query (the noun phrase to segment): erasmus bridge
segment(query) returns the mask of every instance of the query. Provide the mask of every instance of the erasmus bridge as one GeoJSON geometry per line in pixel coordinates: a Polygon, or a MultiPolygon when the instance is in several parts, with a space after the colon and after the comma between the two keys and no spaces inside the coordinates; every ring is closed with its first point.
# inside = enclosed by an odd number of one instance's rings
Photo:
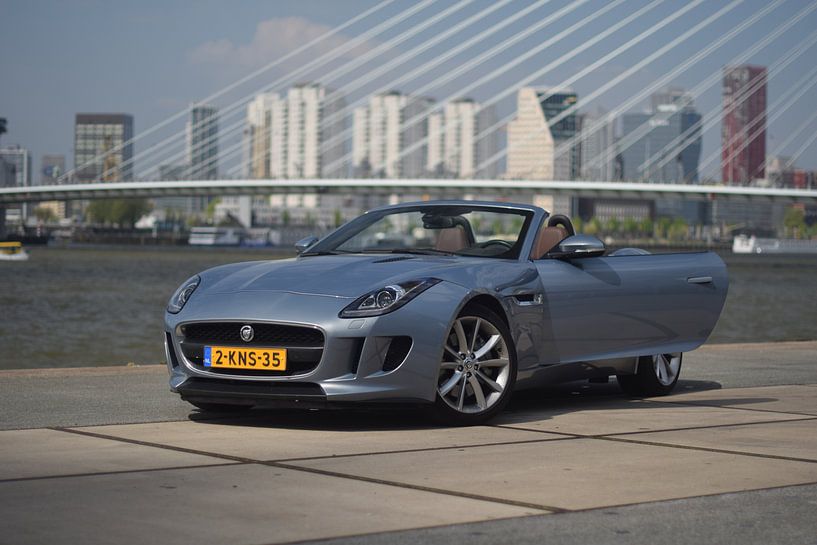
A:
{"type": "MultiPolygon", "coordinates": [[[[567,139],[552,140],[554,158],[596,142],[593,153],[584,155],[581,162],[613,177],[609,165],[655,127],[667,122],[668,113],[657,108],[642,124],[618,140],[597,138],[623,114],[635,110],[654,94],[682,80],[686,91],[677,106],[691,106],[696,99],[720,92],[725,67],[761,61],[768,73],[762,82],[742,88],[728,105],[719,103],[701,113],[697,122],[658,149],[648,150],[638,171],[652,174],[670,165],[701,136],[720,142],[721,120],[768,83],[787,77],[784,92],[768,97],[766,114],[748,123],[739,135],[699,161],[699,171],[713,170],[747,152],[747,147],[780,118],[805,111],[766,154],[785,156],[787,169],[812,149],[817,138],[817,111],[805,102],[814,99],[817,67],[812,61],[817,41],[817,2],[731,0],[727,1],[613,0],[601,3],[589,0],[499,0],[495,2],[423,0],[411,3],[383,0],[198,102],[218,108],[218,126],[191,142],[188,109],[184,109],[68,171],[54,185],[0,188],[0,207],[43,201],[108,198],[287,194],[398,195],[445,197],[472,195],[527,198],[539,194],[632,199],[676,198],[681,199],[815,203],[817,190],[753,186],[750,179],[763,177],[763,172],[748,173],[749,179],[742,185],[707,183],[656,183],[648,174],[637,181],[543,179],[534,173],[499,174],[515,152],[535,144],[570,117],[603,104],[607,110],[590,117],[567,139]],[[471,174],[455,177],[362,177],[356,173],[353,118],[357,108],[367,105],[372,97],[396,90],[412,97],[432,97],[401,113],[395,133],[400,144],[390,152],[391,164],[408,160],[442,140],[459,120],[434,128],[428,120],[445,112],[448,103],[474,96],[477,110],[493,114],[472,132],[474,142],[495,139],[497,147],[475,157],[471,174]],[[247,117],[248,105],[262,93],[283,93],[303,81],[324,85],[323,107],[314,121],[313,141],[299,143],[318,168],[310,174],[300,165],[278,175],[254,173],[247,117]],[[513,142],[505,136],[508,125],[518,116],[515,101],[519,89],[549,81],[540,100],[577,85],[590,89],[571,105],[513,142]],[[191,162],[200,151],[217,156],[217,175],[212,175],[213,161],[191,162]],[[175,180],[163,179],[168,165],[177,167],[175,180]],[[94,171],[92,179],[79,175],[94,171]]],[[[465,155],[464,143],[446,140],[445,157],[465,155]]]]}

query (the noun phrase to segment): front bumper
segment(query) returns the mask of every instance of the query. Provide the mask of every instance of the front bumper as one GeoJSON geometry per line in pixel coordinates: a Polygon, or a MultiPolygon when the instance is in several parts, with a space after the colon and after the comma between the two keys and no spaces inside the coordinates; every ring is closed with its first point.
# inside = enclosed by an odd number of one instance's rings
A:
{"type": "Polygon", "coordinates": [[[459,303],[465,298],[466,291],[456,284],[441,282],[392,313],[377,317],[342,319],[337,315],[352,299],[281,292],[243,292],[224,294],[196,294],[179,315],[165,314],[166,347],[171,389],[190,401],[252,405],[262,407],[290,407],[321,408],[337,403],[429,403],[435,400],[437,377],[444,339],[459,303]],[[318,365],[307,373],[286,376],[236,375],[208,371],[187,359],[181,349],[181,325],[209,321],[244,323],[274,323],[319,328],[324,334],[324,348],[318,365]],[[410,347],[400,362],[389,361],[389,348],[397,337],[411,337],[410,347]]]}

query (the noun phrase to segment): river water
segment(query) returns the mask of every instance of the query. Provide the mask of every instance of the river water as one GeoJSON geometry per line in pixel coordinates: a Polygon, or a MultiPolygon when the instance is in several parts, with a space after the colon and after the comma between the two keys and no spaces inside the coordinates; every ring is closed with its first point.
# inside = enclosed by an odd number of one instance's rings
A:
{"type": "MultiPolygon", "coordinates": [[[[163,362],[163,313],[168,297],[182,281],[205,268],[226,263],[270,258],[265,250],[178,248],[55,248],[33,247],[29,262],[0,262],[0,369],[21,368],[122,365],[129,363],[152,364],[163,362]]],[[[817,339],[817,256],[736,256],[725,254],[730,276],[730,289],[724,312],[709,342],[718,343],[817,339]]]]}

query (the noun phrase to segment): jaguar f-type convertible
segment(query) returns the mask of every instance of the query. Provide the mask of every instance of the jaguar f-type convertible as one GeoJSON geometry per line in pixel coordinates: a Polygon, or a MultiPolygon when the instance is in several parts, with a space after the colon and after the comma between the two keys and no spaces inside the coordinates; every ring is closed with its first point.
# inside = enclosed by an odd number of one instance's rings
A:
{"type": "Polygon", "coordinates": [[[401,204],[371,210],[322,238],[306,238],[296,245],[300,255],[290,259],[238,263],[211,268],[185,281],[170,298],[165,317],[165,338],[171,390],[202,410],[286,407],[318,408],[375,403],[422,405],[443,421],[455,424],[481,423],[501,411],[513,390],[582,379],[607,380],[613,375],[628,394],[639,396],[668,394],[678,382],[683,353],[699,347],[710,335],[721,313],[728,287],[727,270],[720,258],[712,252],[655,254],[631,247],[609,253],[598,238],[576,234],[569,218],[529,205],[467,201],[443,201],[401,204]]]}

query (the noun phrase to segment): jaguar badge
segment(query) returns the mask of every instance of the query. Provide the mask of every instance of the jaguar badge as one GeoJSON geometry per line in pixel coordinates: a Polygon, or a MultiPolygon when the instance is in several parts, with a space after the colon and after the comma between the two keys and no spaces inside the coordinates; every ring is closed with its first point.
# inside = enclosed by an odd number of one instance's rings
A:
{"type": "Polygon", "coordinates": [[[244,325],[240,330],[240,335],[242,340],[246,342],[251,342],[254,337],[254,331],[251,325],[244,325]]]}

